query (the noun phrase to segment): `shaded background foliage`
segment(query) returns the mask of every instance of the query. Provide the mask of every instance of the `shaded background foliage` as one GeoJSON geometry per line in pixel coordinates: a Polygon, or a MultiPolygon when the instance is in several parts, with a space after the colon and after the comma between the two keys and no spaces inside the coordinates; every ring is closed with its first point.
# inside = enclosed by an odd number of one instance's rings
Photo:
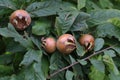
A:
{"type": "Polygon", "coordinates": [[[120,80],[120,62],[119,64],[120,56],[120,9],[119,11],[120,5],[120,0],[0,0],[0,55],[0,80],[46,80],[48,76],[49,75],[55,72],[55,71],[65,67],[79,60],[80,64],[77,64],[66,70],[61,72],[50,78],[50,80],[120,80]],[[62,55],[57,49],[53,54],[49,55],[42,49],[40,39],[44,36],[46,37],[51,36],[56,39],[61,35],[66,33],[68,33],[73,34],[76,39],[76,43],[77,49],[69,55],[62,55]],[[9,23],[9,17],[11,13],[18,9],[24,9],[24,10],[28,11],[32,18],[32,22],[31,24],[26,30],[22,31],[16,31],[13,26],[9,23]],[[85,51],[82,46],[78,44],[78,38],[84,33],[88,33],[92,34],[95,38],[95,46],[93,50],[85,54],[85,51]],[[99,51],[108,47],[113,46],[111,49],[101,52],[101,54],[94,56],[88,60],[86,61],[85,61],[80,60],[90,55],[95,51],[99,51]]]}

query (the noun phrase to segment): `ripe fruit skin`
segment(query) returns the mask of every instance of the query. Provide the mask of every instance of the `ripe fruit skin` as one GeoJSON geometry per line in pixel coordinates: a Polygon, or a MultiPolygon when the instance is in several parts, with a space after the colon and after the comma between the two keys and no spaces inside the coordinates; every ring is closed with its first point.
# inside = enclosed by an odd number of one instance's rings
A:
{"type": "Polygon", "coordinates": [[[75,42],[75,38],[70,34],[64,34],[60,36],[57,41],[57,48],[61,53],[66,54],[70,54],[76,47],[75,42]]]}
{"type": "Polygon", "coordinates": [[[88,34],[83,34],[79,39],[79,43],[83,46],[84,46],[86,50],[91,50],[94,46],[94,37],[92,35],[88,34]]]}
{"type": "Polygon", "coordinates": [[[56,40],[54,38],[50,37],[46,38],[43,38],[41,39],[42,43],[42,47],[44,48],[46,52],[51,53],[53,53],[56,49],[56,40]]]}
{"type": "Polygon", "coordinates": [[[24,10],[17,10],[13,12],[10,16],[10,22],[15,28],[19,30],[23,30],[29,26],[31,22],[31,18],[28,12],[24,10]]]}

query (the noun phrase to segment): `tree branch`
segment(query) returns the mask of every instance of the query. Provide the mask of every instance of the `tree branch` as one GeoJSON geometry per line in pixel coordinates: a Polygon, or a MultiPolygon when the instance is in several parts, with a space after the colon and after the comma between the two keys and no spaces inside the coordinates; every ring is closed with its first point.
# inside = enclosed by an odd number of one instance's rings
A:
{"type": "MultiPolygon", "coordinates": [[[[75,62],[71,64],[70,65],[60,69],[51,74],[46,78],[49,79],[59,73],[65,70],[66,70],[71,67],[79,63],[78,61],[76,62],[75,62]]],[[[109,46],[111,47],[108,47],[99,51],[93,52],[94,53],[89,56],[81,60],[87,60],[94,56],[103,52],[106,50],[107,50],[113,47],[114,46],[109,46]]]]}

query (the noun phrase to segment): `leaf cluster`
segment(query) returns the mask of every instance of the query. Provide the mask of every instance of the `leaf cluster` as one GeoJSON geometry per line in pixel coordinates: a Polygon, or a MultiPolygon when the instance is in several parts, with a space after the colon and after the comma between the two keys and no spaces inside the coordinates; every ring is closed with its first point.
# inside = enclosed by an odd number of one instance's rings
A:
{"type": "Polygon", "coordinates": [[[58,70],[60,70],[69,65],[75,62],[79,62],[79,63],[59,73],[54,76],[50,77],[50,80],[120,80],[120,62],[119,64],[120,56],[120,4],[119,6],[120,0],[0,0],[0,56],[0,80],[44,80],[48,79],[48,76],[52,74],[58,70]],[[72,34],[76,40],[76,49],[69,55],[64,55],[57,50],[51,55],[47,54],[41,45],[41,37],[47,37],[51,36],[57,39],[61,35],[67,33],[72,34]],[[32,22],[28,28],[23,31],[17,31],[11,23],[9,23],[9,17],[12,12],[19,9],[23,9],[27,11],[30,15],[32,19],[32,22]],[[78,39],[81,35],[86,33],[95,36],[95,46],[93,50],[87,52],[83,49],[85,48],[79,44],[78,39]],[[106,48],[112,46],[112,48],[104,51],[100,54],[96,55],[86,61],[83,59],[95,53],[96,52],[106,48]]]}

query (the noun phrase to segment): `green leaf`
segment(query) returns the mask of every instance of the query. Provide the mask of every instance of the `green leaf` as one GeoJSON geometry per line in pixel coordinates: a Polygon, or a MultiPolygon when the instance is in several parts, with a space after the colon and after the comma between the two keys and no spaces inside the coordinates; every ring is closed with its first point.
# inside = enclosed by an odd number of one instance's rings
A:
{"type": "Polygon", "coordinates": [[[107,74],[104,79],[105,80],[110,80],[107,74]]]}
{"type": "Polygon", "coordinates": [[[20,64],[23,59],[24,53],[15,53],[13,60],[13,64],[14,70],[15,72],[19,72],[20,71],[19,66],[20,68],[20,64]]]}
{"type": "Polygon", "coordinates": [[[49,68],[49,61],[46,56],[43,56],[41,62],[42,62],[41,69],[42,67],[42,71],[46,78],[48,76],[49,68]]]}
{"type": "Polygon", "coordinates": [[[43,21],[39,21],[35,22],[35,24],[32,28],[32,33],[39,36],[42,35],[44,35],[48,33],[49,31],[50,23],[46,21],[47,22],[43,21]]]}
{"type": "Polygon", "coordinates": [[[113,36],[119,40],[120,42],[120,34],[119,36],[120,32],[120,29],[117,27],[116,27],[109,23],[105,23],[107,24],[102,24],[97,27],[96,32],[97,36],[102,37],[106,37],[106,36],[110,38],[113,36]]]}
{"type": "Polygon", "coordinates": [[[45,76],[42,69],[42,64],[45,64],[41,62],[44,62],[42,60],[42,56],[43,56],[41,51],[37,50],[29,50],[29,53],[26,54],[22,62],[20,63],[24,65],[23,69],[22,67],[21,76],[22,74],[24,79],[22,80],[46,80],[45,76]]]}
{"type": "Polygon", "coordinates": [[[4,54],[0,56],[0,65],[3,64],[1,65],[6,65],[11,63],[12,62],[14,58],[14,54],[4,54]]]}
{"type": "Polygon", "coordinates": [[[39,63],[34,63],[34,64],[24,69],[21,73],[24,77],[24,79],[22,80],[46,80],[44,76],[41,68],[41,64],[39,63]]]}
{"type": "Polygon", "coordinates": [[[8,75],[13,74],[14,70],[12,66],[10,66],[0,65],[0,77],[8,75]]]}
{"type": "Polygon", "coordinates": [[[0,80],[10,80],[10,77],[6,76],[5,77],[1,77],[0,80]]]}
{"type": "Polygon", "coordinates": [[[59,0],[51,0],[47,1],[35,2],[29,5],[26,9],[31,15],[33,17],[37,17],[48,16],[55,15],[60,12],[67,10],[68,11],[76,7],[73,6],[73,4],[59,0]]]}
{"type": "Polygon", "coordinates": [[[102,8],[112,8],[113,6],[113,4],[109,1],[111,0],[106,0],[102,1],[104,0],[99,0],[100,4],[102,8]]]}
{"type": "Polygon", "coordinates": [[[26,51],[26,49],[21,45],[17,42],[15,42],[12,38],[12,40],[7,38],[9,41],[6,46],[6,51],[9,52],[15,53],[18,52],[26,51]]]}
{"type": "Polygon", "coordinates": [[[72,64],[73,62],[74,64],[75,60],[70,54],[69,57],[72,64]]]}
{"type": "Polygon", "coordinates": [[[58,18],[56,18],[55,23],[55,29],[58,36],[62,35],[62,30],[61,23],[60,23],[58,18]]]}
{"type": "Polygon", "coordinates": [[[13,74],[10,78],[12,78],[8,80],[18,80],[16,75],[13,74]]]}
{"type": "Polygon", "coordinates": [[[89,79],[92,80],[104,80],[105,74],[102,72],[96,69],[95,67],[91,66],[91,72],[89,74],[89,79]]]}
{"type": "Polygon", "coordinates": [[[76,51],[79,56],[82,56],[86,53],[83,47],[76,41],[76,51]]]}
{"type": "Polygon", "coordinates": [[[116,55],[114,50],[108,50],[104,51],[105,56],[106,55],[109,55],[111,57],[115,57],[116,55]]]}
{"type": "Polygon", "coordinates": [[[88,14],[83,12],[79,12],[79,13],[74,22],[70,30],[73,31],[83,31],[87,29],[88,27],[87,23],[86,25],[86,20],[91,16],[88,14]]]}
{"type": "Polygon", "coordinates": [[[12,0],[5,0],[7,1],[3,0],[0,0],[0,7],[10,8],[8,9],[16,10],[16,6],[13,2],[12,0]]]}
{"type": "Polygon", "coordinates": [[[95,40],[95,44],[94,51],[97,51],[101,49],[104,45],[104,40],[102,38],[98,38],[96,39],[95,40]]]}
{"type": "Polygon", "coordinates": [[[116,17],[114,18],[112,18],[107,21],[111,23],[113,24],[113,25],[120,28],[120,18],[116,17]]]}
{"type": "Polygon", "coordinates": [[[113,59],[115,64],[119,69],[120,66],[120,62],[119,64],[120,59],[119,56],[117,57],[114,59],[113,59]]]}
{"type": "Polygon", "coordinates": [[[27,71],[24,72],[25,76],[25,79],[28,80],[46,80],[42,72],[41,68],[41,64],[36,64],[38,63],[35,64],[31,67],[25,70],[27,71]]]}
{"type": "Polygon", "coordinates": [[[100,10],[101,8],[97,5],[99,4],[95,4],[97,3],[90,0],[87,0],[86,2],[86,6],[85,6],[87,10],[87,12],[91,12],[91,10],[100,10]]]}
{"type": "Polygon", "coordinates": [[[0,28],[0,34],[5,37],[17,37],[15,36],[21,37],[12,25],[13,24],[8,24],[8,28],[0,28]]]}
{"type": "MultiPolygon", "coordinates": [[[[1,25],[4,26],[6,25],[3,23],[2,22],[5,21],[5,19],[8,19],[8,16],[3,16],[6,15],[7,15],[11,13],[11,10],[7,8],[0,8],[0,16],[1,14],[0,18],[5,18],[1,20],[0,20],[1,22],[2,20],[1,25]]],[[[7,24],[9,22],[5,22],[7,24]]]]}
{"type": "Polygon", "coordinates": [[[79,64],[77,64],[73,66],[72,67],[74,74],[74,78],[73,76],[74,79],[72,80],[76,79],[74,80],[79,80],[83,78],[84,74],[84,73],[87,74],[89,73],[88,69],[85,68],[87,67],[83,67],[79,64]],[[79,78],[77,77],[82,76],[79,78]],[[84,71],[85,71],[85,72],[84,72],[84,71]]]}
{"type": "Polygon", "coordinates": [[[42,55],[41,51],[38,51],[31,49],[24,55],[24,58],[20,64],[20,65],[24,66],[28,66],[34,62],[38,62],[39,58],[39,55],[41,55],[37,53],[41,53],[42,55]]]}
{"type": "Polygon", "coordinates": [[[41,49],[41,44],[39,39],[34,36],[32,36],[30,37],[32,41],[38,48],[39,49],[41,49]]]}
{"type": "Polygon", "coordinates": [[[115,75],[114,72],[111,71],[109,75],[110,80],[120,80],[120,73],[119,75],[115,75]]]}
{"type": "Polygon", "coordinates": [[[112,46],[112,50],[113,48],[119,56],[120,52],[120,44],[118,40],[112,38],[110,39],[106,39],[106,44],[109,44],[107,45],[112,46]]]}
{"type": "MultiPolygon", "coordinates": [[[[62,54],[58,52],[56,52],[51,56],[50,63],[50,67],[49,65],[50,70],[50,74],[54,73],[55,71],[60,69],[66,66],[67,66],[68,63],[66,63],[62,56],[62,54]]],[[[52,77],[51,80],[64,80],[66,78],[62,77],[65,75],[65,71],[63,71],[61,72],[55,76],[52,77]]]]}
{"type": "Polygon", "coordinates": [[[55,27],[59,29],[60,29],[61,29],[62,33],[63,34],[70,30],[70,29],[73,24],[79,13],[77,10],[73,10],[69,11],[65,11],[58,14],[60,16],[56,18],[57,23],[55,27]],[[59,27],[60,27],[61,28],[59,28],[59,27]]]}
{"type": "Polygon", "coordinates": [[[28,48],[32,48],[33,46],[33,45],[30,39],[29,38],[25,39],[27,38],[22,38],[24,37],[20,35],[11,24],[8,24],[8,28],[0,28],[0,35],[1,35],[5,37],[10,37],[14,38],[15,41],[18,42],[23,46],[28,49],[28,48]]]}
{"type": "Polygon", "coordinates": [[[78,10],[83,9],[81,8],[85,7],[86,3],[86,0],[77,0],[78,2],[77,7],[78,5],[78,10]]]}
{"type": "Polygon", "coordinates": [[[60,2],[55,0],[51,0],[49,1],[35,2],[29,5],[26,9],[33,17],[37,17],[46,16],[54,15],[59,11],[60,3],[60,2]]]}
{"type": "Polygon", "coordinates": [[[94,66],[96,70],[100,72],[105,73],[105,67],[104,63],[100,60],[92,59],[90,59],[91,64],[92,62],[93,68],[94,66]]]}
{"type": "Polygon", "coordinates": [[[74,31],[73,33],[72,33],[75,38],[76,49],[76,52],[78,56],[84,56],[84,55],[86,52],[83,46],[81,46],[79,42],[76,40],[77,38],[76,34],[77,35],[74,31]]]}
{"type": "Polygon", "coordinates": [[[52,70],[56,70],[63,67],[61,66],[64,66],[64,62],[63,64],[58,64],[63,62],[59,60],[63,59],[62,58],[62,55],[60,53],[56,52],[51,56],[50,63],[50,69],[52,70]]]}
{"type": "Polygon", "coordinates": [[[89,20],[89,21],[95,25],[100,25],[105,23],[109,21],[109,19],[116,18],[116,17],[120,18],[120,11],[116,9],[109,9],[107,10],[97,10],[93,11],[90,13],[91,17],[89,20]]]}
{"type": "Polygon", "coordinates": [[[119,55],[120,53],[120,46],[118,45],[119,46],[114,46],[113,48],[119,55]]]}
{"type": "Polygon", "coordinates": [[[87,61],[83,60],[77,60],[81,63],[79,64],[86,65],[87,63],[87,61]]]}
{"type": "Polygon", "coordinates": [[[119,69],[118,71],[117,67],[114,62],[112,58],[108,55],[104,55],[103,58],[104,63],[108,66],[109,67],[107,67],[109,71],[113,71],[114,73],[114,74],[118,75],[119,73],[119,69]]]}
{"type": "Polygon", "coordinates": [[[66,80],[73,80],[72,77],[73,79],[74,73],[68,70],[67,69],[66,73],[65,77],[66,75],[66,80]]]}

